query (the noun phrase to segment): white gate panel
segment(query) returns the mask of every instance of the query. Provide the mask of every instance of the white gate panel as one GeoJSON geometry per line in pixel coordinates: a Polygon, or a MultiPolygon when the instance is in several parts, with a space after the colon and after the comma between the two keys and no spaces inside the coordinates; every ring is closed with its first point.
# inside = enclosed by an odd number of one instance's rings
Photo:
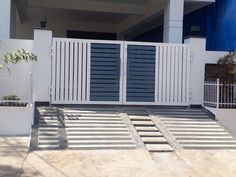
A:
{"type": "Polygon", "coordinates": [[[53,45],[52,68],[52,79],[51,102],[54,104],[65,104],[69,103],[71,104],[82,103],[82,77],[82,69],[83,71],[82,62],[82,47],[83,41],[79,40],[65,39],[57,38],[53,38],[53,45]]]}
{"type": "Polygon", "coordinates": [[[158,77],[157,82],[156,94],[157,96],[156,100],[157,100],[156,104],[161,105],[189,105],[189,85],[190,63],[190,47],[187,45],[165,44],[157,44],[157,52],[159,52],[157,60],[157,64],[156,77],[158,77]]]}

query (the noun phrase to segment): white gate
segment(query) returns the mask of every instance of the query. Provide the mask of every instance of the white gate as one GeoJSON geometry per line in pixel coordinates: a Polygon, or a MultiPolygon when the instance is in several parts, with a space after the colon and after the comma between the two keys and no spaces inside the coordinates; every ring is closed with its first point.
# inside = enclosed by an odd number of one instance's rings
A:
{"type": "Polygon", "coordinates": [[[52,95],[51,100],[52,104],[114,104],[137,105],[189,105],[189,84],[190,62],[190,48],[188,45],[174,44],[151,43],[135,42],[111,41],[91,40],[66,39],[62,38],[53,38],[53,45],[52,74],[52,95]]]}

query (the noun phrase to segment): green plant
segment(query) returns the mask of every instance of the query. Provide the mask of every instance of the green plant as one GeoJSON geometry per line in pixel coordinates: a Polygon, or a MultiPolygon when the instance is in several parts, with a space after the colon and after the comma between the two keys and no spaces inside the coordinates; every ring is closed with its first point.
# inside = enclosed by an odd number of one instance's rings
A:
{"type": "Polygon", "coordinates": [[[28,62],[37,61],[37,57],[36,55],[32,53],[28,53],[23,49],[19,49],[15,52],[9,52],[3,56],[2,60],[2,64],[0,64],[0,69],[7,69],[10,73],[10,69],[6,66],[9,65],[10,63],[15,64],[19,63],[23,61],[24,61],[28,63],[28,62]]]}
{"type": "Polygon", "coordinates": [[[11,95],[7,96],[3,96],[2,99],[3,100],[12,100],[17,101],[15,100],[20,100],[20,98],[16,95],[11,95]]]}
{"type": "Polygon", "coordinates": [[[2,99],[3,101],[7,101],[9,102],[4,102],[3,105],[8,106],[16,106],[19,104],[16,102],[10,102],[13,101],[20,101],[20,98],[16,95],[6,95],[8,96],[3,96],[2,99]]]}
{"type": "Polygon", "coordinates": [[[229,52],[228,54],[218,60],[217,64],[218,66],[218,78],[222,81],[234,81],[236,77],[236,52],[229,52]]]}

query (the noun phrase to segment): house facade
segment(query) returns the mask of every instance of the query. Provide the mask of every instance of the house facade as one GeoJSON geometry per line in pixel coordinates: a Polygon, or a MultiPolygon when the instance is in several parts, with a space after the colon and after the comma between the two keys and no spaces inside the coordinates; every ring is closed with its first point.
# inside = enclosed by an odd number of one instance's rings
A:
{"type": "MultiPolygon", "coordinates": [[[[218,19],[223,18],[222,14],[230,7],[234,7],[231,0],[223,6],[222,1],[204,0],[150,0],[146,1],[138,0],[111,1],[105,0],[79,0],[63,0],[59,1],[53,0],[43,0],[39,1],[27,0],[2,0],[0,8],[0,37],[2,41],[2,55],[10,50],[15,50],[20,47],[28,49],[38,55],[38,62],[26,68],[25,72],[33,72],[33,88],[34,102],[50,102],[55,104],[123,104],[178,105],[203,105],[204,69],[205,63],[215,63],[225,52],[207,52],[205,46],[210,46],[213,50],[218,44],[222,35],[218,32],[213,31],[211,36],[211,29],[222,31],[223,25],[219,25],[218,19]],[[207,28],[208,14],[216,14],[211,23],[220,27],[214,28],[207,28]],[[206,37],[206,39],[191,39],[192,36],[197,37],[206,37]],[[40,28],[43,23],[47,23],[46,28],[40,28]]],[[[225,39],[232,40],[232,46],[224,49],[232,50],[234,36],[225,39]]],[[[229,30],[225,35],[230,35],[232,30],[229,30]]]]}
{"type": "MultiPolygon", "coordinates": [[[[158,33],[152,35],[154,39],[161,38],[161,40],[157,40],[154,42],[177,43],[182,43],[183,41],[184,17],[199,9],[209,5],[215,2],[214,0],[150,0],[146,1],[136,0],[118,1],[114,0],[108,1],[92,1],[83,0],[79,1],[71,0],[70,1],[64,0],[58,1],[54,0],[46,1],[20,0],[18,1],[10,0],[2,0],[0,10],[1,15],[0,20],[1,25],[0,32],[1,37],[8,37],[22,39],[33,39],[33,28],[40,26],[40,20],[47,20],[47,27],[54,30],[54,37],[90,38],[95,39],[133,40],[137,39],[149,31],[156,28],[159,29],[158,33]]],[[[198,25],[193,24],[190,28],[198,30],[198,25]]],[[[144,38],[142,41],[150,41],[144,38]]]]}

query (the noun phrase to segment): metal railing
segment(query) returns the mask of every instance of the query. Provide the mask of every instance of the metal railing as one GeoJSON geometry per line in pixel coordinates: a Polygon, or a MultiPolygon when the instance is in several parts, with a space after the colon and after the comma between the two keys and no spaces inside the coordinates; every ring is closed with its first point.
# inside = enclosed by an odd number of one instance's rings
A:
{"type": "Polygon", "coordinates": [[[0,78],[0,106],[21,106],[25,105],[29,106],[32,105],[33,101],[33,97],[32,78],[32,73],[30,73],[28,78],[5,78],[7,77],[0,78]],[[15,95],[16,99],[12,99],[11,97],[14,97],[15,95]]]}
{"type": "Polygon", "coordinates": [[[220,108],[236,108],[236,82],[222,82],[218,79],[215,81],[205,81],[204,86],[204,105],[209,107],[220,108]]]}

